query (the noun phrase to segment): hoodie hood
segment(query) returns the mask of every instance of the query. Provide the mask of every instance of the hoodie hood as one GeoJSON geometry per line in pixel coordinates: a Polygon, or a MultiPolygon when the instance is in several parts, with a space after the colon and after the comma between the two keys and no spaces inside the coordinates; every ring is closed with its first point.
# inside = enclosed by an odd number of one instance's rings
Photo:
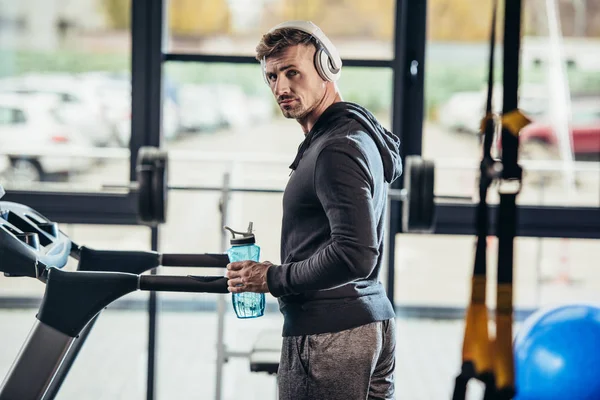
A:
{"type": "Polygon", "coordinates": [[[402,175],[402,167],[400,151],[400,141],[398,137],[383,127],[371,112],[358,104],[347,102],[337,102],[328,107],[319,118],[300,146],[294,161],[290,166],[291,170],[295,170],[303,154],[315,138],[320,136],[326,132],[328,127],[341,118],[350,118],[358,121],[374,141],[377,147],[383,163],[385,180],[389,183],[391,183],[402,175]]]}

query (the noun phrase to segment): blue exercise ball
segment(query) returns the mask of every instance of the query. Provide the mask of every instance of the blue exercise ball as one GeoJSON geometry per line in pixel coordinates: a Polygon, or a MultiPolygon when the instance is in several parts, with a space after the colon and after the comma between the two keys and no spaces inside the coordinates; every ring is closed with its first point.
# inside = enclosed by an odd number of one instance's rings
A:
{"type": "Polygon", "coordinates": [[[572,304],[541,310],[531,315],[517,332],[514,343],[515,365],[515,380],[517,392],[516,400],[596,400],[600,399],[600,305],[572,304]]]}

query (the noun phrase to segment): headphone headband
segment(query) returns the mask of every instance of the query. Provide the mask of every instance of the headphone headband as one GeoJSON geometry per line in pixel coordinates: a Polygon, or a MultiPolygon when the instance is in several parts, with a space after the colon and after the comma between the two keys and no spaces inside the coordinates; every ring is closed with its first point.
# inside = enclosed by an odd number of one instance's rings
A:
{"type": "Polygon", "coordinates": [[[302,31],[311,35],[322,45],[329,56],[333,67],[336,70],[340,70],[342,66],[342,61],[336,48],[329,39],[317,25],[310,21],[294,20],[284,22],[272,28],[269,32],[270,33],[276,30],[286,28],[296,29],[302,31]]]}

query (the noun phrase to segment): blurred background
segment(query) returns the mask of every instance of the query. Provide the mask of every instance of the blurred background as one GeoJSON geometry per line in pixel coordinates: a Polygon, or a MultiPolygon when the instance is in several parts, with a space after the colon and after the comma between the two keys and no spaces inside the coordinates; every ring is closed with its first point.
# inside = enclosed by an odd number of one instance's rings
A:
{"type": "MultiPolygon", "coordinates": [[[[422,157],[436,161],[436,195],[474,196],[480,156],[479,124],[484,112],[487,87],[491,1],[433,0],[411,2],[407,10],[425,8],[424,32],[412,33],[398,25],[395,0],[165,0],[161,44],[160,142],[169,153],[171,185],[221,186],[226,173],[234,187],[283,189],[303,133],[295,121],[283,118],[252,57],[261,34],[284,19],[310,19],[321,27],[348,62],[338,83],[344,99],[367,106],[391,131],[398,126],[393,102],[402,95],[395,87],[395,43],[425,34],[422,115],[422,131],[395,133],[420,139],[422,157]]],[[[133,155],[146,132],[132,130],[132,95],[137,79],[148,79],[133,67],[132,0],[0,0],[0,182],[9,193],[58,194],[57,204],[77,192],[102,199],[109,185],[130,184],[133,155]]],[[[524,0],[519,106],[534,121],[521,132],[521,164],[525,167],[524,187],[517,200],[521,206],[599,209],[600,205],[600,3],[592,0],[556,0],[557,19],[552,19],[545,1],[524,0]],[[558,25],[561,40],[555,41],[550,32],[558,25]],[[570,139],[566,150],[560,137],[570,139]]],[[[468,301],[474,237],[457,232],[448,234],[394,234],[395,304],[399,311],[399,399],[445,399],[460,364],[462,314],[468,301]]],[[[146,397],[147,294],[135,293],[104,312],[58,397],[62,399],[140,399],[146,397]]],[[[216,319],[214,297],[201,295],[159,294],[157,398],[213,398],[216,319]]],[[[600,301],[600,247],[595,239],[562,237],[550,231],[545,235],[518,237],[515,242],[515,308],[525,313],[546,305],[570,301],[600,301]]],[[[168,220],[159,233],[159,249],[165,252],[222,252],[218,192],[185,192],[170,192],[168,220]]],[[[43,293],[41,282],[0,278],[0,377],[7,371],[29,329],[43,293]]],[[[237,193],[231,195],[228,219],[239,231],[252,219],[263,259],[279,262],[281,194],[237,193]]],[[[88,223],[69,216],[60,226],[77,242],[94,248],[149,249],[150,229],[130,223],[88,223]]],[[[245,360],[232,359],[226,367],[224,398],[274,398],[274,378],[250,373],[245,360]]],[[[280,328],[281,320],[272,297],[270,314],[255,321],[237,321],[228,308],[226,341],[234,348],[249,349],[261,328],[280,328]]],[[[502,25],[499,21],[494,109],[502,109],[502,25]]],[[[496,240],[490,237],[490,266],[496,266],[496,240]]],[[[198,273],[183,268],[163,273],[198,273]]]]}

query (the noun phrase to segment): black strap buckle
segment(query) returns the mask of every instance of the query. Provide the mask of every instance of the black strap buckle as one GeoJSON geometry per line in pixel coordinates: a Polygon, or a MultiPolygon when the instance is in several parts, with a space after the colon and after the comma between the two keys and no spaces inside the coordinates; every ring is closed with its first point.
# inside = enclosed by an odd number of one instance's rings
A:
{"type": "Polygon", "coordinates": [[[504,165],[500,165],[501,171],[501,176],[499,180],[498,191],[501,195],[516,195],[520,193],[522,186],[522,177],[523,171],[522,167],[517,164],[511,166],[508,168],[504,165]]]}

